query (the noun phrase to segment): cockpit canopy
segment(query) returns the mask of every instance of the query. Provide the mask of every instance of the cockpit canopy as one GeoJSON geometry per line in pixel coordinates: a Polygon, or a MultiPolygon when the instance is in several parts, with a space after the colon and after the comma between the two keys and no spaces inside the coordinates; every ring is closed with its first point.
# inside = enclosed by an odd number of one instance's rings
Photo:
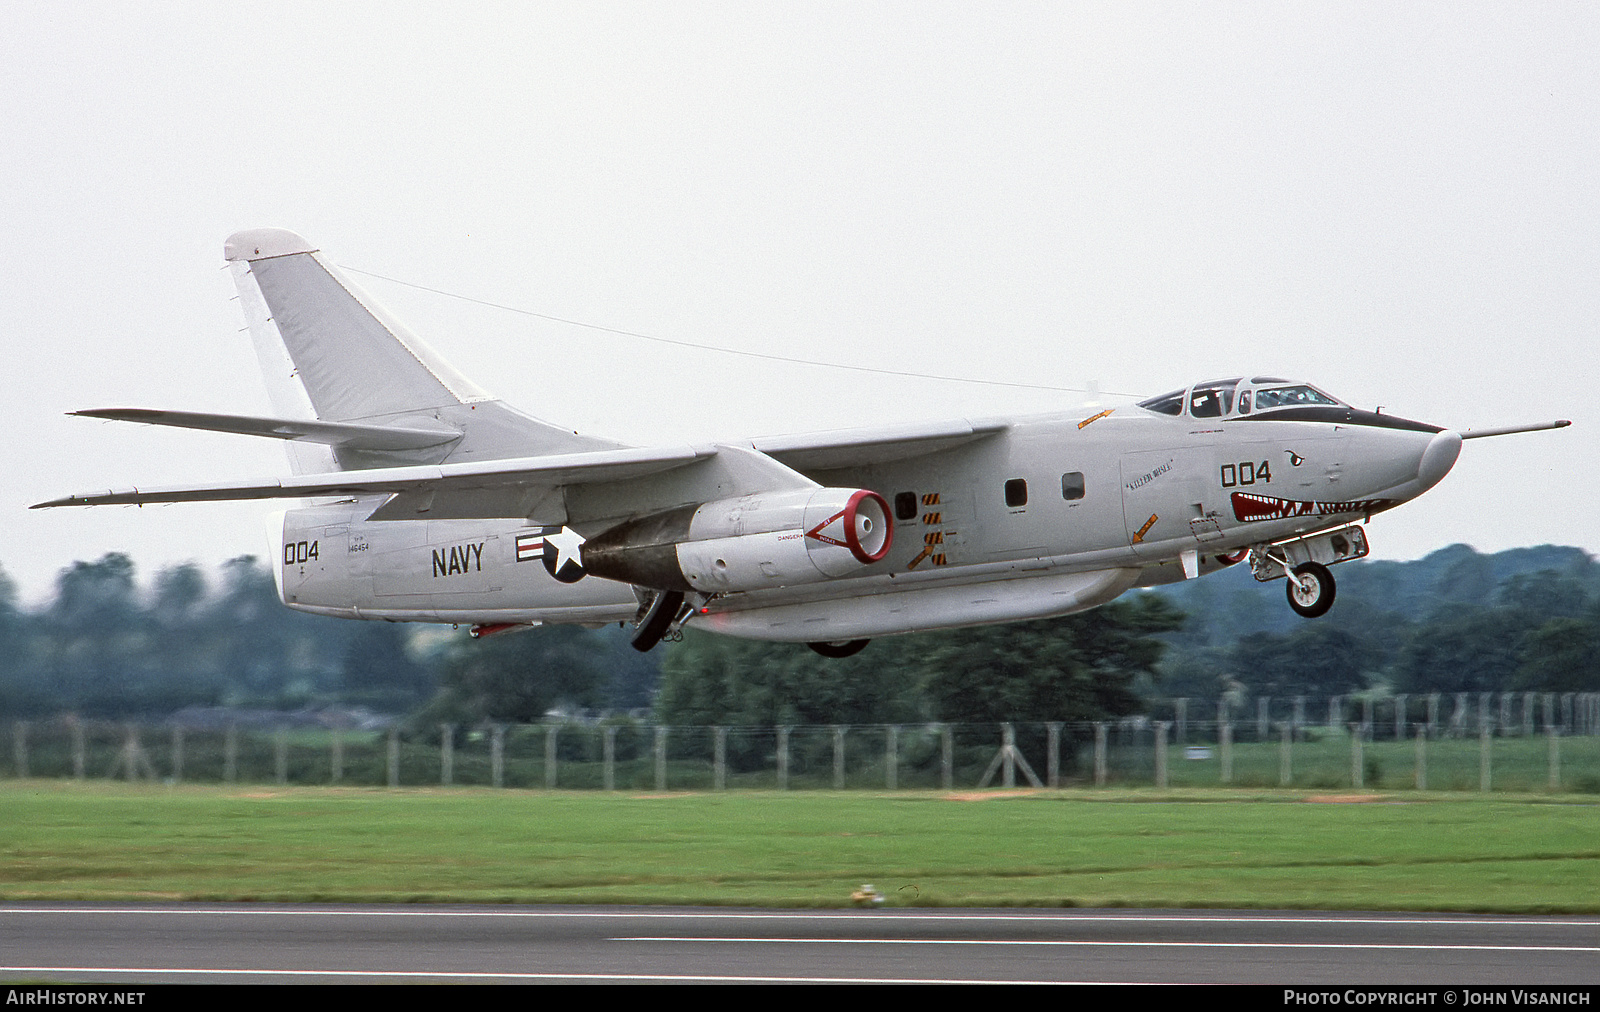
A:
{"type": "Polygon", "coordinates": [[[1138,406],[1160,414],[1198,418],[1217,418],[1248,415],[1252,413],[1287,407],[1314,406],[1348,407],[1345,403],[1308,384],[1272,377],[1253,377],[1201,382],[1188,389],[1175,391],[1139,402],[1138,406]]]}

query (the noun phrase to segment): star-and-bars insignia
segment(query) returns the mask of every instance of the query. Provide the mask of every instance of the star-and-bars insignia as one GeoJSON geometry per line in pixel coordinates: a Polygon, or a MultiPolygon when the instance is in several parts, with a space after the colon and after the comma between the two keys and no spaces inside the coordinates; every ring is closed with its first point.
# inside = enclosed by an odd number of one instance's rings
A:
{"type": "Polygon", "coordinates": [[[581,557],[581,548],[586,539],[566,526],[544,526],[516,535],[516,562],[542,561],[549,574],[563,583],[574,583],[586,576],[581,557]]]}

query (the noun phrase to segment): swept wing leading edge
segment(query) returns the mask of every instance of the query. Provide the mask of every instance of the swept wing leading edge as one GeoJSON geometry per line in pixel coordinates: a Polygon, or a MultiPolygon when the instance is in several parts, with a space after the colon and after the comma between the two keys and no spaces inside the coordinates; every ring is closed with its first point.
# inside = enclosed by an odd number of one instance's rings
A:
{"type": "Polygon", "coordinates": [[[680,446],[591,451],[547,456],[455,464],[409,466],[258,479],[235,483],[201,484],[100,491],[69,496],[37,504],[31,508],[83,505],[108,505],[314,497],[338,495],[368,495],[411,492],[501,489],[514,486],[551,487],[570,484],[622,481],[673,469],[715,455],[715,449],[680,446]]]}

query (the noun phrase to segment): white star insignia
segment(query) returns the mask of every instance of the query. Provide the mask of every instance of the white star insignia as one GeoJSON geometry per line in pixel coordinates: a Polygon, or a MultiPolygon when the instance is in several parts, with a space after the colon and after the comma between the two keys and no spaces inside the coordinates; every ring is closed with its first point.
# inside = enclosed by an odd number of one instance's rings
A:
{"type": "Polygon", "coordinates": [[[581,546],[587,539],[569,528],[563,526],[559,533],[545,535],[546,542],[557,549],[557,555],[554,565],[554,571],[559,573],[569,560],[582,567],[581,546]]]}

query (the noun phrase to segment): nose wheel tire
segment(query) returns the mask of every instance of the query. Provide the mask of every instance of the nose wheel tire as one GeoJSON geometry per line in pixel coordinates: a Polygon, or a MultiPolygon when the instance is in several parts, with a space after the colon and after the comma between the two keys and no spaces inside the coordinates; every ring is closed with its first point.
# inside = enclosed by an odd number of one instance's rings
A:
{"type": "Polygon", "coordinates": [[[859,652],[870,642],[867,638],[848,641],[824,642],[811,642],[807,644],[813,651],[825,657],[837,659],[851,656],[859,652]]]}
{"type": "Polygon", "coordinates": [[[1336,592],[1335,580],[1328,568],[1312,561],[1295,568],[1287,581],[1287,597],[1290,607],[1302,617],[1313,618],[1325,614],[1332,606],[1336,592]]]}

